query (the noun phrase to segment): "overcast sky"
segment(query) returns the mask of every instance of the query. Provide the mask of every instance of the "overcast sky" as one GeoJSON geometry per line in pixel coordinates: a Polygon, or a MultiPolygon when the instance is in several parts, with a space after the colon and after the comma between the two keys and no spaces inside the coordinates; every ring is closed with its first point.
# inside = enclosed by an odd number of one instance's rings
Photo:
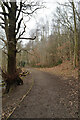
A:
{"type": "MultiPolygon", "coordinates": [[[[37,14],[34,15],[28,23],[26,23],[27,27],[26,32],[27,30],[27,33],[29,33],[29,32],[31,29],[35,29],[37,21],[38,22],[38,24],[41,19],[46,19],[46,16],[49,21],[51,20],[50,16],[51,18],[51,13],[55,13],[56,8],[57,6],[57,2],[62,2],[63,4],[65,0],[42,0],[43,1],[46,3],[44,4],[46,8],[37,10],[37,14]]],[[[26,20],[24,17],[24,22],[26,20]]],[[[41,1],[41,0],[40,0],[40,1],[41,1]]],[[[27,35],[28,35],[28,34],[27,34],[27,35]]]]}
{"type": "MultiPolygon", "coordinates": [[[[46,8],[38,10],[37,9],[37,14],[33,17],[32,17],[30,21],[26,23],[27,28],[26,31],[26,36],[30,35],[28,34],[31,29],[35,29],[36,25],[36,21],[37,22],[39,23],[41,19],[45,20],[47,18],[49,22],[51,22],[49,21],[53,18],[51,18],[52,16],[52,12],[54,14],[56,10],[57,5],[58,6],[57,2],[61,3],[68,2],[68,0],[41,0],[39,1],[44,1],[45,2],[45,6],[46,8]]],[[[73,0],[76,1],[80,1],[80,0],[73,0]]],[[[24,22],[26,20],[24,17],[24,22]]],[[[38,0],[34,0],[36,1],[38,0]]],[[[43,21],[42,20],[42,22],[43,22],[43,21]]]]}
{"type": "MultiPolygon", "coordinates": [[[[42,0],[43,1],[45,2],[45,6],[47,8],[41,9],[37,11],[37,14],[35,15],[36,16],[31,18],[31,20],[28,23],[25,24],[27,25],[26,34],[28,37],[30,32],[29,32],[31,29],[35,29],[36,26],[36,23],[38,23],[41,22],[41,19],[43,19],[45,21],[45,19],[47,18],[49,22],[51,21],[52,18],[52,12],[54,14],[56,10],[56,8],[58,4],[56,3],[59,2],[59,3],[63,3],[66,2],[67,0],[42,0]]],[[[44,22],[42,21],[42,22],[44,22]]],[[[40,0],[41,1],[41,0],[40,0]]],[[[25,20],[24,20],[25,21],[25,20]]],[[[25,41],[25,40],[24,40],[25,41]]],[[[25,42],[24,43],[25,43],[25,42]]]]}
{"type": "MultiPolygon", "coordinates": [[[[36,15],[34,16],[36,17],[32,17],[30,21],[28,22],[27,27],[27,31],[31,29],[34,29],[36,25],[36,22],[38,22],[39,24],[40,20],[40,19],[44,19],[45,21],[46,16],[49,22],[50,22],[52,16],[52,12],[54,14],[56,10],[57,5],[58,6],[57,2],[62,3],[70,1],[68,0],[41,0],[39,1],[44,1],[45,3],[46,8],[38,10],[36,15]]],[[[73,0],[77,2],[78,1],[80,1],[80,0],[73,0]]]]}

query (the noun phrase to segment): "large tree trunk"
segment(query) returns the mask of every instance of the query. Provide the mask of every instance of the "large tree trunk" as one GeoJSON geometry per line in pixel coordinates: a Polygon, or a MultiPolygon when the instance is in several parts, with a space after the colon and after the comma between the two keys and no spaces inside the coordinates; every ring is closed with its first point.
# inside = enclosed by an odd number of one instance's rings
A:
{"type": "Polygon", "coordinates": [[[10,75],[15,73],[16,71],[16,38],[15,34],[16,26],[16,2],[11,2],[11,9],[9,13],[9,28],[8,41],[8,74],[10,74],[10,75]]]}
{"type": "Polygon", "coordinates": [[[15,76],[16,68],[16,40],[15,35],[16,23],[16,19],[15,21],[16,17],[16,2],[11,2],[11,10],[9,12],[9,24],[8,35],[7,39],[8,43],[8,64],[7,68],[8,72],[8,75],[11,76],[10,79],[8,77],[6,88],[6,92],[10,92],[9,91],[11,84],[12,86],[13,80],[11,79],[14,74],[15,76]]]}
{"type": "Polygon", "coordinates": [[[7,85],[6,86],[6,92],[9,92],[10,87],[13,85],[14,85],[22,83],[21,78],[20,80],[19,75],[16,74],[17,70],[16,72],[16,42],[17,44],[16,40],[16,36],[15,32],[16,28],[16,2],[11,2],[11,10],[9,12],[9,24],[8,35],[7,39],[8,43],[8,64],[7,69],[8,73],[8,77],[6,81],[7,85]]]}
{"type": "Polygon", "coordinates": [[[16,71],[16,38],[15,34],[16,26],[16,2],[11,2],[11,9],[9,13],[9,28],[8,41],[8,74],[10,74],[10,75],[15,73],[16,71]]]}

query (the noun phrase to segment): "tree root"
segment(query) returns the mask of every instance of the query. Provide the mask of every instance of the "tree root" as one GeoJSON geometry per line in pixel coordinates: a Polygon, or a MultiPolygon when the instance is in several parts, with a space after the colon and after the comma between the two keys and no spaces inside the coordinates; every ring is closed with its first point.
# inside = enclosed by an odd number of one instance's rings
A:
{"type": "Polygon", "coordinates": [[[16,87],[18,85],[23,85],[23,80],[19,77],[19,73],[20,71],[15,72],[13,75],[9,75],[7,72],[3,72],[2,70],[2,76],[4,80],[4,81],[6,84],[5,88],[6,86],[5,93],[8,93],[10,89],[12,86],[16,87]]]}

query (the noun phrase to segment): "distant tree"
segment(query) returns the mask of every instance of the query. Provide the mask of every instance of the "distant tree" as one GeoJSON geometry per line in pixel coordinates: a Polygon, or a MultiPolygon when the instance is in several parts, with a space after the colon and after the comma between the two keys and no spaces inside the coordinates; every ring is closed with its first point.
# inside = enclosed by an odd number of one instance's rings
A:
{"type": "Polygon", "coordinates": [[[75,8],[75,4],[74,0],[70,0],[72,1],[65,2],[65,4],[59,4],[62,8],[63,6],[63,11],[62,13],[60,8],[58,8],[58,15],[60,16],[60,20],[62,25],[68,28],[69,32],[71,30],[73,32],[74,36],[73,47],[74,45],[74,62],[73,60],[74,69],[77,65],[78,67],[78,35],[77,26],[77,22],[79,18],[78,11],[76,7],[75,8]]]}
{"type": "MultiPolygon", "coordinates": [[[[80,91],[80,3],[79,1],[78,8],[78,19],[79,17],[78,26],[79,26],[78,29],[78,84],[79,82],[78,88],[79,86],[78,91],[78,96],[79,94],[78,99],[79,101],[78,102],[80,105],[80,93],[79,95],[80,91]]],[[[80,119],[80,106],[78,106],[78,110],[79,114],[78,113],[80,119]]]]}

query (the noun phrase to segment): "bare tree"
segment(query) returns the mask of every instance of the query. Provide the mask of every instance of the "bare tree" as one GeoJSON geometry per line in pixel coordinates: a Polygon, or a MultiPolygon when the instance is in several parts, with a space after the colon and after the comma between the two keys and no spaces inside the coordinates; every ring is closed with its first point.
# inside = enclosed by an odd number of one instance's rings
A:
{"type": "Polygon", "coordinates": [[[67,3],[63,4],[58,4],[63,7],[64,11],[63,9],[64,13],[65,14],[62,14],[60,8],[58,8],[58,15],[60,15],[60,20],[62,25],[66,27],[73,32],[74,36],[74,42],[73,40],[74,44],[74,59],[73,63],[74,65],[74,69],[77,65],[78,67],[78,35],[77,26],[77,22],[79,18],[79,16],[77,8],[76,9],[74,0],[70,0],[72,1],[68,1],[67,3]]]}
{"type": "Polygon", "coordinates": [[[20,79],[18,75],[16,75],[16,54],[18,51],[16,48],[16,46],[18,42],[20,39],[33,40],[37,37],[34,36],[33,38],[29,38],[23,37],[23,36],[25,32],[26,26],[24,23],[24,28],[21,32],[20,30],[21,24],[22,26],[23,17],[24,13],[26,16],[31,16],[35,11],[41,8],[40,3],[38,2],[29,2],[20,0],[20,2],[18,2],[15,0],[14,1],[13,3],[11,0],[9,1],[11,2],[5,2],[5,0],[2,0],[0,4],[1,4],[1,7],[2,11],[0,13],[0,18],[1,20],[0,25],[5,32],[6,36],[6,40],[5,40],[1,38],[0,39],[5,43],[6,43],[7,48],[8,64],[7,68],[8,72],[8,76],[10,76],[6,79],[7,87],[7,93],[9,90],[11,85],[15,83],[18,84],[19,84],[23,83],[21,79],[20,79]],[[16,78],[17,76],[17,80],[16,78]]]}

